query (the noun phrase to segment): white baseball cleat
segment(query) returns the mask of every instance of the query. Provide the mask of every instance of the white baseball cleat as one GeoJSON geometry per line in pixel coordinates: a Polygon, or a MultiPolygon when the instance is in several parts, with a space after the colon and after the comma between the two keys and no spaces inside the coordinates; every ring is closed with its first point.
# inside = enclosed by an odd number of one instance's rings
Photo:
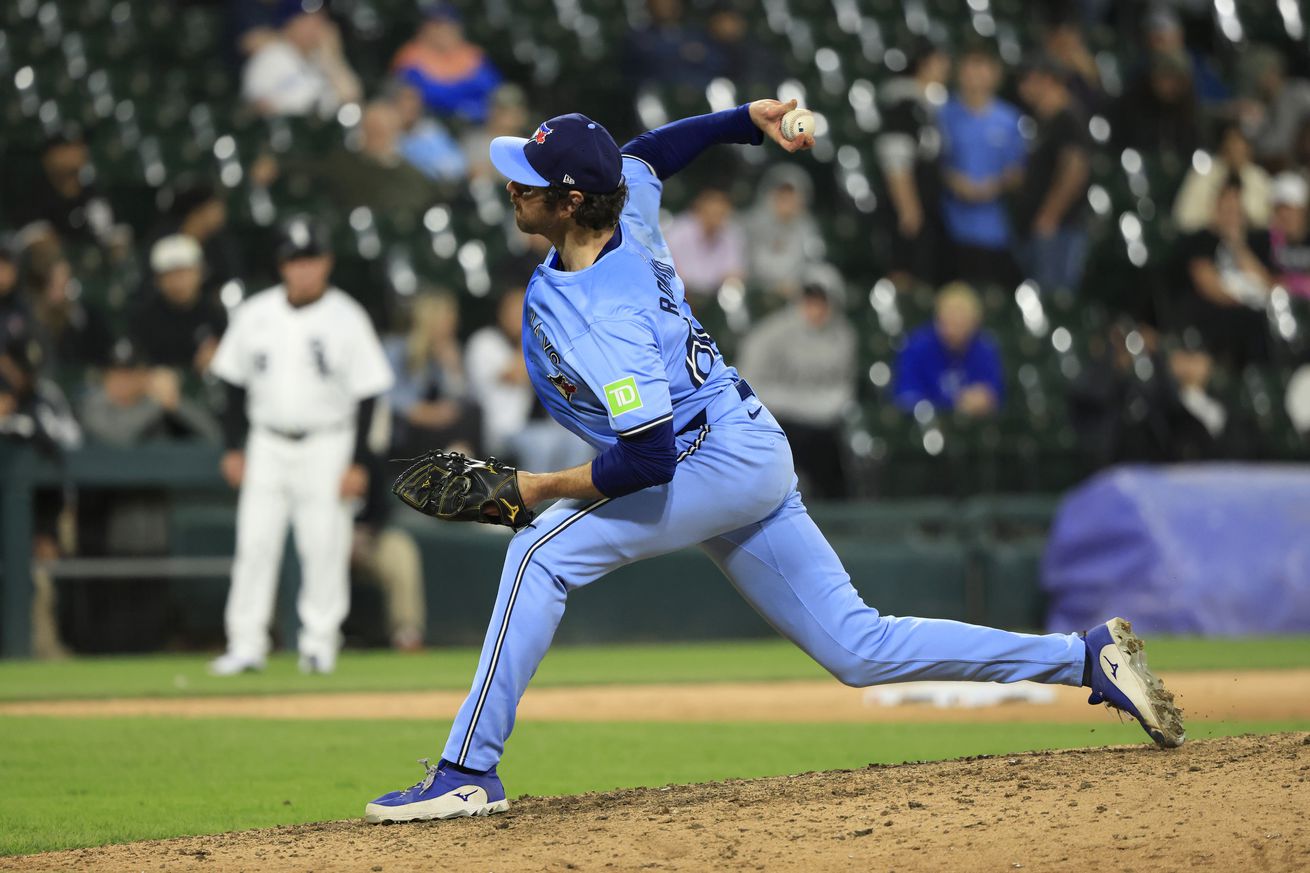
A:
{"type": "Polygon", "coordinates": [[[208,671],[212,676],[232,676],[247,672],[261,672],[267,664],[263,658],[252,658],[229,652],[209,662],[208,671]]]}
{"type": "Polygon", "coordinates": [[[1115,618],[1088,631],[1085,637],[1089,657],[1092,661],[1092,692],[1088,703],[1095,704],[1104,703],[1133,717],[1156,743],[1163,748],[1176,748],[1185,742],[1185,732],[1180,710],[1176,707],[1173,696],[1147,667],[1142,640],[1133,633],[1129,622],[1121,618],[1115,618]]]}
{"type": "Polygon", "coordinates": [[[335,655],[315,654],[302,653],[299,658],[298,666],[301,673],[307,675],[321,674],[326,675],[333,673],[335,669],[336,659],[335,655]]]}

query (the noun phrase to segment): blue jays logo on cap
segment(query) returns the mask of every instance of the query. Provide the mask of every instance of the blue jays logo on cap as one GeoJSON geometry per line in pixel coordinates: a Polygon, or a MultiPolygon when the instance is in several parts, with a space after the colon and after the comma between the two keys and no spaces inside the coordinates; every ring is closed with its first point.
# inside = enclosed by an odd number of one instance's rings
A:
{"type": "Polygon", "coordinates": [[[496,137],[490,145],[490,157],[497,169],[511,180],[527,186],[540,187],[559,185],[589,193],[611,193],[623,182],[621,152],[610,134],[603,126],[581,114],[572,113],[550,119],[539,126],[531,137],[496,137]]]}

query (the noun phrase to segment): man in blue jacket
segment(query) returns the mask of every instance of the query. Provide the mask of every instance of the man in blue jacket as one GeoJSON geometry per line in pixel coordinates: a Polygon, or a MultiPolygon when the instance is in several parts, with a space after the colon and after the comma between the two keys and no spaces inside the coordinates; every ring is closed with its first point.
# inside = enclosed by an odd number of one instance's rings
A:
{"type": "Polygon", "coordinates": [[[914,412],[920,403],[926,402],[939,411],[953,411],[972,417],[990,415],[998,409],[1004,395],[1004,382],[999,352],[994,341],[981,331],[982,309],[978,297],[970,286],[957,282],[944,287],[937,297],[935,321],[912,332],[896,363],[894,396],[896,405],[907,412],[914,412]]]}

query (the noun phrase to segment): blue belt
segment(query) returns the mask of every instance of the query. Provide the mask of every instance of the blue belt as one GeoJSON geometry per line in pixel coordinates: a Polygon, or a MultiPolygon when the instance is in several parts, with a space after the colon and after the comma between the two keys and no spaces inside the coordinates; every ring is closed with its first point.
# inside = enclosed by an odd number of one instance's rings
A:
{"type": "MultiPolygon", "coordinates": [[[[677,433],[680,435],[700,428],[706,425],[708,421],[706,410],[702,409],[681,429],[677,433]]],[[[743,401],[755,395],[755,392],[744,379],[738,381],[735,386],[741,400],[743,401]]]]}

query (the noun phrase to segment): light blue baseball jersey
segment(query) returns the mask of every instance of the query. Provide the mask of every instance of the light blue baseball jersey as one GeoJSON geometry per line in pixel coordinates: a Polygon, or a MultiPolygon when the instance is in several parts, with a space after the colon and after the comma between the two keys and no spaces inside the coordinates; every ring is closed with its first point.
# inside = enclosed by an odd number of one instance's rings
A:
{"type": "Polygon", "coordinates": [[[553,418],[601,451],[615,443],[618,436],[635,435],[670,420],[678,432],[721,391],[737,380],[736,370],[726,364],[713,341],[693,315],[658,224],[662,183],[643,160],[627,157],[623,165],[630,196],[620,220],[618,245],[603,253],[592,266],[576,271],[556,270],[554,249],[534,272],[527,289],[524,306],[523,351],[534,389],[553,418]]]}

